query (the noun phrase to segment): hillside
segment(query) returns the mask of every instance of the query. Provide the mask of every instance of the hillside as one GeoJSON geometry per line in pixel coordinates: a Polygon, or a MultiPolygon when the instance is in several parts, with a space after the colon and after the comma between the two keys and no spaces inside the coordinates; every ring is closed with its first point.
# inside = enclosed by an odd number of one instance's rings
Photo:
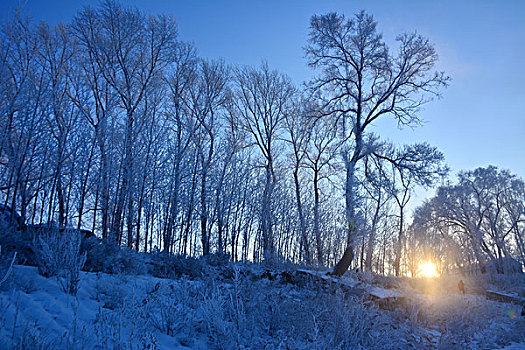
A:
{"type": "Polygon", "coordinates": [[[130,270],[114,274],[81,272],[79,289],[76,297],[64,293],[60,279],[41,277],[35,267],[17,266],[0,291],[0,348],[5,349],[431,349],[493,349],[525,341],[525,320],[518,305],[488,300],[476,290],[467,282],[467,295],[461,295],[455,290],[446,290],[454,283],[445,279],[411,281],[367,275],[348,275],[339,280],[313,272],[307,273],[292,266],[269,267],[255,264],[233,263],[216,256],[211,258],[187,261],[185,270],[172,279],[152,277],[145,268],[138,274],[130,270]],[[381,295],[380,290],[395,294],[395,298],[381,295]],[[434,286],[432,290],[426,289],[430,284],[434,286]]]}

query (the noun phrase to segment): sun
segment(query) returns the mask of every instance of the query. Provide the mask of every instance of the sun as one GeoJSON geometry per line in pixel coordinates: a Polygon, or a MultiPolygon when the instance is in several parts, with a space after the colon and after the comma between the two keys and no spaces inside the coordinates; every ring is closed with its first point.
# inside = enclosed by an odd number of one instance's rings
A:
{"type": "Polygon", "coordinates": [[[417,276],[420,277],[431,278],[435,277],[439,277],[439,273],[437,272],[436,265],[430,261],[427,261],[419,265],[419,268],[417,276]]]}

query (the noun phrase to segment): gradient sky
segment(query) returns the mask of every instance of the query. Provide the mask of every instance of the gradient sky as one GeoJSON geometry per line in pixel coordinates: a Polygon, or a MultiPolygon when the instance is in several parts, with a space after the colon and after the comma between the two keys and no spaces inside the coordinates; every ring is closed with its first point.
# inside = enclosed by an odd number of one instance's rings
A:
{"type": "MultiPolygon", "coordinates": [[[[210,58],[223,58],[229,63],[257,65],[264,59],[271,66],[289,75],[298,84],[311,78],[313,73],[307,66],[303,50],[307,40],[309,20],[312,15],[335,11],[350,16],[362,9],[374,15],[387,42],[392,44],[398,33],[415,31],[428,37],[435,45],[440,57],[439,68],[453,77],[450,87],[443,91],[442,98],[427,105],[420,115],[427,123],[421,128],[399,130],[392,121],[382,121],[375,127],[377,132],[395,142],[426,141],[442,150],[454,175],[460,170],[493,164],[525,178],[525,0],[491,1],[477,0],[465,1],[451,0],[447,1],[327,0],[320,1],[297,0],[223,1],[127,0],[124,4],[137,7],[147,12],[172,14],[178,21],[180,38],[194,42],[201,55],[210,58]]],[[[43,19],[52,23],[70,21],[76,11],[85,5],[97,5],[98,1],[76,0],[24,0],[25,6],[34,20],[43,19]]],[[[0,11],[3,20],[19,1],[1,0],[0,11]]]]}

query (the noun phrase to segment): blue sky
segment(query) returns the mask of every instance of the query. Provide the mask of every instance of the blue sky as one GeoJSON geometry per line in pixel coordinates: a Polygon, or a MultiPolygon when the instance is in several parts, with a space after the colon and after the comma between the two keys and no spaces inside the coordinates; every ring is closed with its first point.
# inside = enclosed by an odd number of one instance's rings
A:
{"type": "MultiPolygon", "coordinates": [[[[349,16],[363,9],[374,15],[387,42],[392,43],[396,35],[408,31],[416,31],[428,37],[435,45],[440,57],[439,67],[452,77],[451,87],[443,91],[443,98],[427,105],[420,115],[427,123],[421,128],[400,130],[390,121],[381,121],[375,130],[395,142],[427,141],[443,151],[453,172],[491,164],[508,169],[525,179],[525,1],[518,0],[510,1],[440,1],[336,0],[310,1],[306,0],[224,1],[127,0],[124,4],[138,7],[148,12],[172,14],[178,20],[180,37],[194,42],[201,55],[212,58],[224,58],[228,63],[258,65],[263,58],[273,67],[291,76],[298,84],[311,78],[313,73],[306,65],[303,50],[307,38],[309,18],[314,14],[336,11],[349,16]]],[[[25,6],[34,20],[44,19],[51,22],[69,21],[77,10],[86,4],[97,5],[97,1],[75,0],[24,0],[25,6]]],[[[14,0],[2,0],[0,7],[2,18],[19,2],[14,0]]]]}

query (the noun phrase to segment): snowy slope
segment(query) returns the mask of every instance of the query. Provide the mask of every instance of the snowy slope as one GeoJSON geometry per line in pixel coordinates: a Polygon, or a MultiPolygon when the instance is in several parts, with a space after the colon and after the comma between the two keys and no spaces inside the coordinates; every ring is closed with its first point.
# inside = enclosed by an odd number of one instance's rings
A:
{"type": "MultiPolygon", "coordinates": [[[[118,276],[82,272],[79,292],[76,297],[65,294],[57,279],[40,277],[36,268],[16,265],[14,273],[14,289],[0,293],[0,348],[5,349],[26,344],[31,348],[49,343],[58,348],[112,348],[122,346],[129,348],[187,349],[178,338],[179,334],[166,335],[153,325],[152,315],[144,317],[140,316],[137,309],[133,310],[134,303],[143,303],[147,306],[147,299],[158,284],[157,293],[161,292],[161,284],[168,284],[168,282],[149,276],[118,276]]],[[[171,287],[181,287],[174,281],[169,281],[171,287]]],[[[162,329],[162,322],[156,326],[162,329]]],[[[192,347],[200,347],[198,343],[192,347]]]]}
{"type": "Polygon", "coordinates": [[[148,275],[91,273],[82,272],[78,295],[74,297],[64,293],[59,280],[41,277],[35,267],[16,266],[13,274],[0,291],[0,349],[256,349],[497,349],[509,345],[509,349],[518,349],[525,340],[525,321],[516,305],[488,300],[482,295],[457,293],[422,295],[408,289],[396,290],[381,288],[351,278],[331,279],[324,274],[305,270],[294,276],[294,271],[270,270],[255,264],[229,263],[215,267],[207,265],[203,276],[196,278],[159,279],[148,275]],[[352,287],[366,290],[366,294],[393,300],[386,309],[377,302],[364,301],[351,292],[352,287]],[[322,278],[313,278],[305,272],[322,278]]]}

